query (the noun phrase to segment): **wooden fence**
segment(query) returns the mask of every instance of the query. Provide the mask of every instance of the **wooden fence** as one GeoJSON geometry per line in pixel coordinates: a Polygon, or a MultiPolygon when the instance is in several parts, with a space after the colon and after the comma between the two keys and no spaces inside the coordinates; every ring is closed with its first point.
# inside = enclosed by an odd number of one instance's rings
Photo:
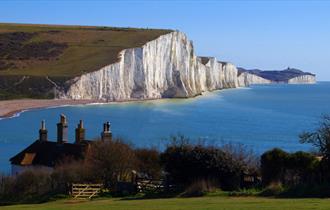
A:
{"type": "Polygon", "coordinates": [[[73,198],[82,199],[90,199],[95,196],[96,196],[100,193],[103,186],[102,184],[72,184],[72,189],[71,193],[73,197],[73,198]]]}
{"type": "Polygon", "coordinates": [[[145,179],[140,179],[136,181],[137,187],[137,191],[140,192],[145,192],[149,191],[158,192],[164,190],[164,185],[163,180],[159,180],[145,179]]]}

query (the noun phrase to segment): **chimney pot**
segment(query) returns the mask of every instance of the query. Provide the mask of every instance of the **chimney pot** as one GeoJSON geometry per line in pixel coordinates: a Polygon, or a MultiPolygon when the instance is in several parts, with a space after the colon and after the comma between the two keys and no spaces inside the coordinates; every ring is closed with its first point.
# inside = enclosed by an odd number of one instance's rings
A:
{"type": "Polygon", "coordinates": [[[42,119],[41,126],[41,127],[39,131],[39,140],[42,141],[47,141],[48,137],[48,132],[45,125],[45,121],[43,120],[42,119]]]}
{"type": "Polygon", "coordinates": [[[111,141],[112,139],[112,132],[110,130],[110,122],[107,122],[103,124],[103,132],[101,133],[101,137],[102,141],[111,141]]]}
{"type": "Polygon", "coordinates": [[[82,142],[84,139],[85,141],[85,129],[83,127],[83,122],[84,121],[80,120],[75,131],[76,132],[75,143],[78,144],[82,142]]]}
{"type": "Polygon", "coordinates": [[[57,142],[59,143],[63,143],[68,142],[68,128],[66,116],[63,114],[61,114],[60,117],[60,121],[57,125],[57,142]]]}

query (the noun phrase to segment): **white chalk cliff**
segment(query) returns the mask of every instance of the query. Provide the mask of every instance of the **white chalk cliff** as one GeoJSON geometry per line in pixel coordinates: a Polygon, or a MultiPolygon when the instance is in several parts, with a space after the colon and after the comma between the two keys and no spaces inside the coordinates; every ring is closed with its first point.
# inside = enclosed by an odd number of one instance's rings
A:
{"type": "MultiPolygon", "coordinates": [[[[126,49],[120,52],[118,62],[106,66],[93,72],[84,74],[68,81],[68,89],[60,91],[59,97],[69,99],[93,99],[109,101],[119,101],[181,97],[192,97],[207,91],[248,86],[254,84],[267,84],[276,82],[246,71],[239,74],[237,68],[232,64],[218,61],[214,58],[210,57],[197,57],[194,52],[194,48],[192,43],[183,32],[174,31],[149,42],[138,48],[126,49]]],[[[309,74],[305,74],[282,82],[292,83],[290,84],[303,83],[315,83],[315,75],[309,74]]]]}
{"type": "Polygon", "coordinates": [[[70,86],[67,90],[62,92],[60,98],[81,99],[98,99],[110,101],[116,101],[140,99],[154,99],[168,97],[190,97],[198,95],[205,91],[209,91],[226,88],[233,88],[246,85],[244,81],[239,83],[238,80],[238,72],[235,66],[229,63],[220,62],[213,58],[208,58],[206,62],[202,62],[202,58],[197,57],[194,52],[193,43],[181,32],[176,31],[163,35],[158,38],[147,43],[139,48],[126,49],[120,52],[120,60],[116,63],[110,64],[96,71],[79,76],[70,81],[70,86]]]}
{"type": "Polygon", "coordinates": [[[246,72],[242,72],[238,77],[238,82],[239,86],[248,86],[254,84],[268,84],[272,83],[272,81],[264,78],[257,75],[246,72]]]}
{"type": "Polygon", "coordinates": [[[307,75],[303,75],[289,79],[288,82],[290,84],[312,84],[316,83],[316,79],[314,75],[309,75],[305,74],[307,75]]]}

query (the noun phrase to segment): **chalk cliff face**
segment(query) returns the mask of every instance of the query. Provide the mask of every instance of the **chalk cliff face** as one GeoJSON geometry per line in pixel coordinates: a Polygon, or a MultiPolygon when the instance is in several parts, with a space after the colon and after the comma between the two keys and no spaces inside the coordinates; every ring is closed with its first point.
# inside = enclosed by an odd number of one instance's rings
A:
{"type": "Polygon", "coordinates": [[[272,83],[272,81],[261,77],[254,74],[253,74],[246,72],[242,72],[238,77],[238,82],[239,86],[243,86],[241,87],[248,86],[254,84],[268,84],[272,83]]]}
{"type": "Polygon", "coordinates": [[[311,75],[303,75],[301,76],[295,77],[291,79],[288,80],[288,83],[291,84],[312,84],[316,83],[316,79],[315,76],[311,75]]]}
{"type": "Polygon", "coordinates": [[[239,76],[239,81],[242,81],[246,83],[246,85],[255,84],[260,84],[275,83],[304,84],[311,84],[316,82],[316,75],[309,72],[304,72],[298,69],[288,67],[287,69],[281,70],[265,70],[267,71],[257,69],[247,70],[243,68],[238,68],[239,76]],[[256,76],[258,77],[252,77],[254,76],[252,75],[256,76]]]}
{"type": "Polygon", "coordinates": [[[81,99],[98,99],[110,101],[130,100],[139,99],[151,99],[171,97],[190,97],[200,94],[205,91],[227,88],[234,88],[240,86],[245,86],[245,81],[238,82],[238,72],[235,66],[229,63],[220,62],[213,58],[200,58],[195,55],[192,43],[183,33],[176,31],[159,37],[147,43],[140,48],[135,48],[123,50],[120,54],[120,61],[104,67],[94,72],[88,73],[75,78],[69,82],[70,84],[68,89],[60,94],[60,98],[81,99]]]}

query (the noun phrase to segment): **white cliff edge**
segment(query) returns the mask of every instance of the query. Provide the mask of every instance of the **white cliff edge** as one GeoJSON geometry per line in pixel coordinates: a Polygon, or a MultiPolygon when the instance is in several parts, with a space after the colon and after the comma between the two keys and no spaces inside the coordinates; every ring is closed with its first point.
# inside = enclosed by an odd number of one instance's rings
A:
{"type": "Polygon", "coordinates": [[[239,86],[247,86],[255,84],[268,84],[272,83],[272,81],[256,75],[247,72],[243,72],[238,76],[238,80],[239,86]]]}
{"type": "Polygon", "coordinates": [[[309,75],[305,74],[307,75],[303,75],[296,77],[293,78],[288,80],[288,83],[291,84],[312,84],[316,83],[316,77],[313,75],[309,75]]]}
{"type": "MultiPolygon", "coordinates": [[[[248,86],[254,84],[265,84],[274,83],[272,81],[250,73],[244,72],[239,75],[236,67],[230,63],[220,62],[211,57],[206,58],[198,57],[194,54],[193,44],[184,33],[178,31],[174,31],[149,42],[138,48],[126,49],[120,52],[118,62],[106,66],[96,71],[79,76],[69,81],[69,88],[65,91],[60,91],[59,98],[70,99],[92,99],[108,101],[121,101],[151,99],[182,97],[191,97],[204,93],[202,92],[228,88],[232,88],[248,86]]],[[[315,83],[315,76],[311,75],[303,75],[287,80],[289,84],[315,83]]]]}
{"type": "Polygon", "coordinates": [[[202,63],[202,58],[197,57],[194,53],[193,45],[184,33],[176,31],[161,36],[153,41],[148,42],[140,48],[124,49],[120,54],[120,58],[119,62],[108,65],[96,71],[79,76],[70,81],[70,86],[67,91],[61,93],[60,98],[79,99],[96,99],[110,101],[135,100],[138,99],[154,99],[172,97],[190,97],[198,95],[205,91],[209,91],[226,88],[234,88],[240,86],[245,86],[244,82],[238,82],[238,72],[236,68],[233,64],[220,62],[213,58],[208,58],[207,62],[202,63]]]}

